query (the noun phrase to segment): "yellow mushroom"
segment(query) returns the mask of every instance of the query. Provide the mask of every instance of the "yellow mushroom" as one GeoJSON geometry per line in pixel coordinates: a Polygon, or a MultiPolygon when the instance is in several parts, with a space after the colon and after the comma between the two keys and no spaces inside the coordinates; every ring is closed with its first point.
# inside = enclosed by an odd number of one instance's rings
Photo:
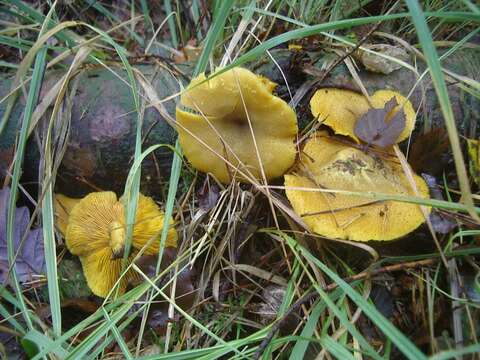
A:
{"type": "MultiPolygon", "coordinates": [[[[377,201],[371,198],[335,193],[319,192],[323,189],[359,192],[375,192],[393,195],[415,196],[400,164],[394,161],[394,157],[386,153],[382,154],[363,151],[349,145],[337,137],[331,137],[324,133],[319,133],[307,142],[300,159],[301,166],[296,174],[285,175],[286,194],[296,213],[300,216],[312,232],[329,238],[346,239],[358,241],[381,240],[392,240],[408,234],[424,222],[424,217],[418,205],[394,201],[377,201]],[[308,188],[314,191],[296,190],[292,188],[308,188]]],[[[413,175],[420,197],[428,198],[428,187],[421,177],[413,175]]]]}
{"type": "Polygon", "coordinates": [[[237,174],[238,170],[247,174],[251,173],[254,178],[261,179],[259,156],[267,179],[275,178],[284,174],[294,163],[296,154],[295,141],[298,130],[295,112],[282,100],[272,94],[275,84],[265,78],[258,76],[246,69],[235,68],[217,75],[213,75],[207,80],[203,73],[193,80],[181,98],[181,104],[190,110],[188,112],[177,107],[176,116],[179,141],[186,157],[195,168],[203,172],[212,173],[220,182],[229,183],[234,176],[241,181],[248,181],[245,177],[237,174]],[[258,156],[252,134],[252,130],[258,149],[258,156]]]}
{"type": "MultiPolygon", "coordinates": [[[[336,134],[350,137],[359,143],[360,142],[355,134],[354,129],[356,121],[371,108],[369,103],[363,95],[352,91],[334,88],[324,88],[318,90],[311,99],[310,104],[312,113],[320,121],[331,128],[336,134]]],[[[398,137],[397,144],[409,137],[415,125],[416,114],[410,101],[395,91],[387,90],[378,90],[370,97],[373,108],[381,109],[385,107],[386,103],[394,97],[398,105],[395,107],[387,117],[387,122],[398,110],[403,109],[405,116],[405,127],[398,137]]]]}
{"type": "MultiPolygon", "coordinates": [[[[70,199],[62,195],[56,195],[56,202],[57,224],[60,230],[63,228],[67,247],[72,254],[79,256],[88,285],[94,294],[105,298],[120,277],[122,268],[122,259],[126,237],[126,223],[123,199],[118,200],[114,192],[94,192],[81,199],[70,199]],[[65,229],[65,214],[68,214],[68,224],[65,229]]],[[[138,200],[135,225],[133,229],[132,248],[130,262],[140,250],[145,248],[143,253],[147,255],[156,255],[159,250],[159,238],[163,227],[164,215],[152,199],[141,194],[138,200]]],[[[177,241],[177,235],[176,231],[173,227],[169,229],[165,247],[176,247],[177,241]]],[[[124,275],[119,285],[119,292],[123,293],[129,280],[135,277],[136,273],[131,270],[124,275]]],[[[171,218],[170,223],[174,223],[171,218]]]]}

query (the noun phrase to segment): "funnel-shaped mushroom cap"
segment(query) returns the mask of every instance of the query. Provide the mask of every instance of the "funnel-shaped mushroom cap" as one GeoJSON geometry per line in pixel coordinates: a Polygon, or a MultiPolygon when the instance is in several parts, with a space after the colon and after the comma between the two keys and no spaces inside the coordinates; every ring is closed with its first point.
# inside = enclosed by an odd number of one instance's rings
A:
{"type": "MultiPolygon", "coordinates": [[[[193,112],[184,111],[177,107],[176,117],[180,143],[184,153],[191,164],[200,171],[212,173],[224,184],[231,181],[238,169],[244,172],[250,171],[254,178],[261,178],[261,171],[255,146],[252,135],[253,130],[260,158],[267,180],[283,175],[287,169],[293,165],[296,153],[294,141],[298,131],[296,115],[287,103],[272,94],[274,84],[267,79],[256,75],[244,68],[236,68],[217,75],[213,75],[208,81],[203,74],[194,79],[181,98],[181,103],[193,112]],[[222,157],[228,161],[231,165],[226,164],[222,157]]],[[[247,181],[244,177],[238,176],[239,181],[247,181]]]]}
{"type": "MultiPolygon", "coordinates": [[[[393,201],[376,201],[371,198],[335,193],[296,190],[288,188],[299,188],[341,190],[356,192],[376,192],[392,195],[415,196],[407,179],[402,170],[401,165],[378,155],[369,154],[341,142],[337,139],[318,133],[316,138],[311,139],[304,148],[301,158],[302,167],[297,175],[285,175],[286,194],[295,211],[304,221],[311,231],[326,237],[359,241],[380,240],[391,240],[404,236],[415,229],[424,222],[424,217],[418,205],[393,201]]],[[[423,179],[416,175],[414,177],[420,197],[428,198],[428,189],[423,179]]]]}
{"type": "MultiPolygon", "coordinates": [[[[65,237],[67,247],[71,253],[80,257],[87,283],[94,294],[104,297],[108,294],[121,275],[122,263],[126,232],[123,200],[118,201],[114,192],[96,192],[88,195],[79,201],[70,211],[65,237]]],[[[135,225],[133,230],[131,261],[141,248],[146,247],[144,253],[151,255],[158,252],[160,235],[163,227],[164,215],[152,199],[140,194],[138,201],[135,225]]],[[[174,228],[170,228],[165,247],[176,247],[177,234],[174,228]]],[[[119,293],[124,292],[129,279],[137,275],[131,269],[122,279],[119,286],[119,293]]]]}
{"type": "MultiPolygon", "coordinates": [[[[352,91],[334,88],[324,88],[318,90],[311,99],[310,103],[312,114],[319,119],[319,121],[333,129],[336,134],[347,136],[358,142],[360,142],[355,134],[354,129],[356,121],[371,108],[366,98],[362,95],[352,91]]],[[[387,122],[398,110],[403,109],[405,116],[405,127],[398,137],[397,144],[409,137],[415,125],[416,114],[410,101],[398,93],[390,90],[379,90],[370,97],[373,108],[381,109],[394,97],[398,105],[395,107],[387,117],[387,122]]]]}

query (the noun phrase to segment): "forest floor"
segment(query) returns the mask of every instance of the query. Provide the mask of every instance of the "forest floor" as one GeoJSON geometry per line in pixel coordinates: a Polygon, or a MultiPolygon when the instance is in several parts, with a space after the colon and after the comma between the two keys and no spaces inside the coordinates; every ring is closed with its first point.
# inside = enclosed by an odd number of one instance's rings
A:
{"type": "MultiPolygon", "coordinates": [[[[480,8],[471,1],[356,1],[275,0],[55,1],[0,0],[0,309],[0,358],[134,359],[332,359],[480,359],[480,138],[480,8]],[[212,151],[195,140],[212,129],[193,126],[186,136],[181,113],[188,105],[188,83],[202,73],[211,74],[227,66],[216,87],[204,81],[189,93],[199,102],[191,115],[215,121],[234,100],[250,126],[225,134],[213,157],[222,165],[211,165],[212,151]],[[344,154],[354,154],[355,163],[332,161],[338,171],[326,176],[327,166],[316,172],[329,147],[337,146],[344,154]],[[103,235],[94,231],[117,211],[121,214],[122,231],[109,227],[105,240],[108,256],[95,255],[103,235]],[[259,158],[282,158],[291,149],[294,155],[279,175],[270,177],[268,163],[255,170],[259,158]],[[99,201],[79,215],[87,196],[100,196],[111,190],[115,200],[102,210],[99,201]],[[397,117],[377,93],[388,90],[401,94],[397,117]],[[230,147],[253,155],[244,168],[231,158],[230,147]],[[282,151],[274,145],[290,125],[298,129],[282,151]],[[161,222],[138,221],[148,210],[160,214],[161,222]],[[355,132],[340,129],[349,118],[356,124],[355,132]],[[86,223],[71,236],[75,216],[86,223]],[[263,101],[273,104],[258,117],[247,113],[267,106],[263,101]],[[249,69],[255,81],[236,73],[240,67],[249,69]],[[282,124],[260,129],[270,117],[282,124]],[[279,98],[286,111],[275,119],[279,98]],[[157,229],[155,246],[149,238],[152,226],[157,229]],[[360,176],[352,165],[369,166],[360,176]],[[303,189],[304,183],[314,184],[315,192],[303,189]],[[319,143],[319,153],[306,149],[319,143]],[[348,207],[331,210],[336,202],[348,207]],[[258,144],[249,137],[256,132],[258,144]],[[115,249],[118,236],[124,241],[115,249]]],[[[341,151],[331,150],[335,160],[341,151]]]]}

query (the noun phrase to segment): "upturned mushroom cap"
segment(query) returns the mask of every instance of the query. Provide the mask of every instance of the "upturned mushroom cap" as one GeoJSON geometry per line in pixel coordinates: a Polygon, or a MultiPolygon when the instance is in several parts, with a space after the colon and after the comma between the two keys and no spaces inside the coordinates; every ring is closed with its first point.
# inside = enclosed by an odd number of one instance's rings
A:
{"type": "MultiPolygon", "coordinates": [[[[354,129],[356,121],[371,108],[366,98],[362,95],[353,91],[334,88],[324,88],[318,90],[311,99],[310,104],[312,113],[319,121],[333,129],[336,134],[350,137],[359,143],[360,141],[355,134],[354,129]]],[[[387,118],[387,122],[402,107],[405,114],[405,127],[398,137],[397,144],[409,137],[415,125],[416,114],[410,101],[400,94],[394,91],[388,90],[378,90],[370,98],[374,108],[380,109],[385,107],[386,103],[394,97],[398,105],[394,108],[387,118]]]]}
{"type": "MultiPolygon", "coordinates": [[[[67,247],[72,254],[79,256],[88,285],[94,294],[105,298],[121,275],[122,259],[126,233],[124,207],[122,199],[118,200],[114,192],[96,192],[88,195],[77,203],[71,210],[68,217],[68,225],[66,229],[65,238],[67,247]]],[[[150,255],[158,253],[159,247],[159,237],[163,227],[164,215],[152,199],[140,194],[137,206],[136,220],[133,231],[131,261],[137,252],[146,246],[145,253],[150,255]]],[[[177,235],[176,230],[170,227],[165,247],[176,247],[177,235]]],[[[119,293],[124,292],[128,281],[137,275],[131,269],[122,279],[119,286],[119,293]]]]}
{"type": "MultiPolygon", "coordinates": [[[[414,192],[402,170],[401,165],[378,155],[366,153],[325,134],[318,134],[306,144],[301,157],[302,168],[294,175],[285,175],[286,194],[296,213],[300,215],[312,232],[329,238],[346,239],[358,241],[381,240],[392,240],[408,234],[424,222],[424,217],[418,205],[394,201],[376,201],[371,198],[334,193],[296,190],[289,188],[299,188],[341,190],[357,192],[374,192],[397,195],[414,196],[414,192]]],[[[428,188],[423,179],[415,174],[414,178],[421,197],[428,198],[428,188]]]]}
{"type": "MultiPolygon", "coordinates": [[[[248,70],[241,68],[235,68],[206,80],[204,73],[193,80],[181,98],[181,104],[191,111],[185,111],[177,107],[176,116],[180,144],[186,157],[195,168],[203,172],[212,173],[220,182],[229,183],[236,174],[237,170],[248,171],[256,178],[261,178],[261,171],[249,124],[250,120],[267,180],[283,175],[294,163],[296,154],[294,141],[298,131],[296,115],[287,103],[272,94],[275,85],[267,79],[256,75],[248,70]],[[231,166],[226,163],[221,157],[227,159],[231,166]],[[202,142],[212,149],[210,151],[202,142]]],[[[240,181],[247,181],[243,176],[237,176],[240,181]]]]}

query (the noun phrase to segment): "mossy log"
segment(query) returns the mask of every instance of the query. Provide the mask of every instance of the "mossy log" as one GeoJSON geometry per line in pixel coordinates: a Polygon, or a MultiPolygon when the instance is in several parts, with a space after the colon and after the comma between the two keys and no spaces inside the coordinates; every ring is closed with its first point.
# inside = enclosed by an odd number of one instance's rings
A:
{"type": "MultiPolygon", "coordinates": [[[[134,153],[137,116],[131,91],[125,71],[115,67],[116,74],[102,68],[79,71],[78,89],[72,103],[71,124],[67,148],[56,181],[56,190],[72,196],[82,195],[95,189],[111,190],[122,193],[134,153]]],[[[462,134],[475,135],[477,122],[480,117],[480,101],[449,80],[449,93],[458,127],[462,134]]],[[[406,96],[419,78],[411,71],[403,68],[386,75],[360,71],[360,78],[370,94],[379,89],[395,89],[406,96]]],[[[168,148],[161,148],[145,159],[142,168],[142,191],[146,193],[158,192],[162,182],[168,179],[172,153],[168,148]]],[[[418,119],[428,118],[432,126],[442,126],[443,118],[437,98],[429,77],[425,76],[410,98],[415,108],[420,110],[418,119]]],[[[173,144],[175,140],[175,131],[155,109],[147,107],[143,119],[143,150],[153,144],[173,144]]],[[[24,102],[22,94],[14,108],[6,128],[0,138],[0,177],[2,181],[13,158],[15,142],[23,116],[24,102]]],[[[480,81],[480,54],[478,50],[465,49],[454,53],[441,62],[444,68],[475,80],[480,81]]],[[[138,68],[152,83],[161,100],[179,92],[178,80],[171,72],[153,65],[143,65],[138,68]]],[[[288,79],[292,93],[308,78],[299,69],[291,52],[282,49],[272,52],[288,79]]],[[[38,136],[31,136],[24,164],[23,182],[38,182],[39,151],[38,136]]],[[[340,64],[317,87],[338,87],[359,90],[346,68],[340,64]]],[[[255,71],[266,76],[280,84],[284,83],[283,75],[270,60],[258,62],[249,66],[255,71]]],[[[58,78],[58,72],[47,75],[42,88],[42,94],[46,93],[54,80],[58,78]]],[[[5,80],[0,83],[0,99],[10,92],[11,81],[5,80]]],[[[177,100],[173,99],[163,103],[167,112],[173,117],[177,100]]],[[[288,101],[289,94],[281,84],[276,91],[288,101]]],[[[308,94],[300,104],[308,118],[308,94]]],[[[5,110],[5,101],[0,106],[0,117],[5,110]]],[[[304,125],[306,121],[301,121],[300,126],[304,125]]],[[[420,120],[417,129],[422,127],[420,120]]]]}
{"type": "MultiPolygon", "coordinates": [[[[78,74],[77,90],[72,102],[68,143],[56,181],[56,190],[71,196],[83,195],[96,189],[113,190],[121,194],[124,188],[126,177],[133,161],[137,118],[134,100],[126,72],[120,68],[113,68],[115,73],[102,68],[82,71],[78,74]]],[[[175,140],[175,131],[153,107],[146,107],[142,118],[143,150],[154,144],[173,144],[175,140]]],[[[24,101],[21,95],[14,108],[6,128],[0,138],[0,170],[2,179],[13,156],[16,136],[20,129],[23,116],[24,101]]],[[[168,177],[173,152],[164,146],[145,159],[142,168],[144,185],[152,190],[168,177]]],[[[156,89],[160,100],[180,91],[178,81],[169,71],[161,70],[154,66],[142,66],[138,68],[147,79],[151,79],[152,84],[156,89]]],[[[28,182],[38,182],[40,151],[37,139],[32,135],[29,140],[23,168],[24,172],[22,180],[28,182]]],[[[45,77],[41,92],[42,97],[59,80],[59,72],[53,72],[45,77]]],[[[162,103],[169,114],[174,117],[175,99],[162,103]]],[[[11,84],[5,80],[0,86],[0,98],[8,93],[11,84]]],[[[3,104],[0,108],[0,116],[5,111],[3,104]]]]}
{"type": "MultiPolygon", "coordinates": [[[[444,125],[443,115],[430,77],[428,73],[419,81],[419,76],[409,69],[404,68],[394,71],[388,75],[366,71],[360,64],[358,74],[366,90],[371,94],[378,90],[387,89],[394,90],[407,97],[413,87],[415,89],[409,99],[418,111],[416,129],[421,131],[427,118],[432,127],[440,127],[444,125]]],[[[474,137],[477,132],[477,124],[480,120],[480,100],[464,90],[458,80],[446,75],[449,95],[458,129],[461,134],[474,137]]],[[[282,69],[283,73],[270,61],[254,65],[252,70],[266,76],[273,81],[281,84],[285,84],[284,75],[290,85],[290,91],[295,94],[295,85],[301,85],[307,80],[316,78],[311,76],[303,76],[297,71],[291,71],[300,68],[292,63],[299,61],[288,50],[281,50],[274,54],[276,61],[282,69]]],[[[480,82],[480,50],[471,48],[464,48],[453,53],[441,60],[442,68],[480,82]]],[[[335,67],[321,83],[315,84],[300,104],[308,106],[310,97],[315,89],[327,87],[343,88],[361,93],[361,89],[352,77],[346,66],[341,64],[335,67]]],[[[313,67],[321,78],[323,70],[333,62],[330,54],[319,55],[319,59],[313,67]]],[[[417,73],[422,74],[427,66],[419,60],[416,64],[410,64],[417,68],[417,73]]],[[[276,90],[283,93],[285,100],[289,101],[289,95],[285,85],[276,90]]],[[[300,127],[304,126],[303,119],[300,119],[300,127]]],[[[308,109],[308,121],[312,120],[308,109]]]]}

